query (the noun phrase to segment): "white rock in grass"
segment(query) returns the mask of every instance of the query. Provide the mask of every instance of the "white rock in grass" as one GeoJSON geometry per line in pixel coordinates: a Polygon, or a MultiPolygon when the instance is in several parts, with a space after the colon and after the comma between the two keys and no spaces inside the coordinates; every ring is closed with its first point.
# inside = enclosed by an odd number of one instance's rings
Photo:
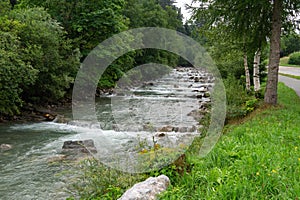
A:
{"type": "Polygon", "coordinates": [[[170,183],[170,181],[168,177],[164,175],[161,175],[157,177],[151,177],[142,182],[136,184],[131,188],[124,193],[118,200],[154,200],[158,197],[156,196],[167,189],[167,188],[170,183]]]}

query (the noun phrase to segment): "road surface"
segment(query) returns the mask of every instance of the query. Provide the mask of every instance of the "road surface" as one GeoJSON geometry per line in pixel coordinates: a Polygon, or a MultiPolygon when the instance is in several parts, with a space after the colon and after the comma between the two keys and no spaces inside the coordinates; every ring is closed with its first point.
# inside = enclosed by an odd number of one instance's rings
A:
{"type": "Polygon", "coordinates": [[[300,67],[286,67],[280,66],[279,69],[279,73],[288,74],[298,76],[300,76],[300,67]]]}
{"type": "MultiPolygon", "coordinates": [[[[282,82],[289,87],[295,90],[299,97],[300,97],[300,80],[284,76],[280,75],[279,76],[279,81],[282,82]]],[[[280,65],[279,69],[279,73],[289,74],[291,75],[300,76],[300,68],[292,67],[281,67],[280,65]]]]}

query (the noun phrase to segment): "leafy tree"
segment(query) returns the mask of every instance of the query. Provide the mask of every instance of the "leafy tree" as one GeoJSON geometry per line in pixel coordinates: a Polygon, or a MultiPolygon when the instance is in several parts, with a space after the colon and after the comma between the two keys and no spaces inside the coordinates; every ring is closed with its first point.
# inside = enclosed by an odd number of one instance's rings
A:
{"type": "MultiPolygon", "coordinates": [[[[99,43],[115,34],[128,29],[128,19],[123,14],[123,9],[125,5],[125,0],[108,0],[100,1],[94,0],[90,1],[86,0],[76,0],[72,1],[64,0],[48,0],[44,1],[34,0],[23,0],[23,6],[42,6],[46,8],[52,17],[61,23],[67,32],[67,36],[74,41],[74,45],[79,47],[82,55],[81,61],[83,61],[86,57],[99,43]]],[[[133,58],[136,53],[133,52],[121,57],[106,70],[102,76],[98,84],[100,88],[110,88],[115,85],[115,81],[119,79],[127,69],[133,67],[133,58]]]]}
{"type": "Polygon", "coordinates": [[[293,33],[282,37],[281,42],[281,48],[282,56],[287,56],[292,53],[295,52],[300,51],[300,35],[296,34],[297,33],[293,33]]]}
{"type": "Polygon", "coordinates": [[[43,1],[37,0],[23,0],[22,3],[23,7],[30,6],[41,6],[47,9],[51,16],[59,22],[60,22],[67,32],[69,38],[75,40],[84,58],[88,55],[91,50],[104,40],[117,33],[126,30],[128,21],[125,19],[122,12],[125,5],[125,0],[104,0],[100,1],[96,0],[47,0],[43,1]]]}
{"type": "Polygon", "coordinates": [[[0,3],[0,16],[4,16],[3,15],[7,14],[10,9],[9,3],[10,2],[1,0],[0,3]]]}
{"type": "Polygon", "coordinates": [[[281,0],[267,1],[269,0],[259,1],[255,0],[245,1],[229,0],[231,1],[217,0],[212,1],[204,0],[198,0],[201,4],[200,8],[195,13],[195,17],[204,16],[209,26],[214,27],[221,24],[228,28],[226,32],[239,40],[243,40],[246,47],[260,55],[261,47],[266,42],[266,38],[270,37],[270,60],[269,65],[268,80],[265,97],[265,103],[276,104],[277,100],[278,64],[279,66],[279,45],[281,29],[283,27],[289,30],[292,28],[289,18],[298,13],[299,3],[297,0],[281,0]]]}
{"type": "Polygon", "coordinates": [[[21,43],[17,35],[18,31],[22,28],[22,24],[17,21],[6,19],[8,18],[0,18],[0,78],[0,115],[12,115],[20,112],[20,108],[23,104],[23,100],[21,99],[22,87],[29,87],[33,85],[36,79],[37,73],[38,71],[31,66],[30,64],[25,62],[21,59],[20,54],[22,54],[22,48],[21,43]]]}
{"type": "Polygon", "coordinates": [[[268,78],[266,88],[265,97],[264,99],[266,103],[271,104],[277,104],[277,94],[278,74],[280,58],[280,40],[282,24],[283,2],[283,0],[274,0],[272,19],[272,25],[270,43],[269,68],[268,66],[268,78]]]}
{"type": "MultiPolygon", "coordinates": [[[[182,27],[181,14],[177,8],[173,5],[172,1],[164,1],[166,2],[170,2],[163,7],[155,0],[128,0],[126,6],[124,10],[124,14],[130,21],[129,28],[148,27],[162,27],[177,30],[182,27]]],[[[142,63],[156,62],[169,65],[170,66],[176,66],[178,62],[178,56],[168,52],[160,50],[152,49],[138,50],[135,59],[137,65],[144,64],[142,63]]]]}
{"type": "Polygon", "coordinates": [[[37,78],[33,86],[28,87],[27,85],[22,86],[23,91],[22,96],[24,100],[30,101],[47,103],[49,101],[55,101],[63,97],[73,80],[74,75],[79,66],[79,56],[78,52],[74,51],[70,42],[70,41],[65,38],[65,32],[58,22],[52,19],[50,15],[42,8],[32,8],[28,9],[17,9],[9,14],[9,19],[20,22],[23,26],[19,30],[18,35],[20,42],[22,52],[19,56],[23,62],[31,65],[34,69],[38,71],[37,78]]]}

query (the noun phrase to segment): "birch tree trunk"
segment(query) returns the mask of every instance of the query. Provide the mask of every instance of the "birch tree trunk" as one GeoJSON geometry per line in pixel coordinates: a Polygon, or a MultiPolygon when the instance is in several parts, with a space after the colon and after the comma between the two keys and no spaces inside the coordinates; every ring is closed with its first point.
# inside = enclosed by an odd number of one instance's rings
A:
{"type": "Polygon", "coordinates": [[[283,8],[283,0],[274,0],[272,19],[272,26],[270,42],[270,55],[269,60],[268,73],[266,89],[264,100],[265,103],[274,105],[277,104],[277,91],[278,79],[278,75],[280,56],[280,39],[282,23],[281,21],[283,8]]]}
{"type": "Polygon", "coordinates": [[[259,67],[260,63],[261,51],[259,48],[255,53],[254,59],[253,72],[253,77],[254,91],[257,92],[260,90],[260,74],[259,67]]]}
{"type": "Polygon", "coordinates": [[[245,51],[244,53],[244,67],[245,71],[246,85],[246,89],[247,91],[251,91],[250,86],[250,75],[247,59],[247,55],[245,51]]]}

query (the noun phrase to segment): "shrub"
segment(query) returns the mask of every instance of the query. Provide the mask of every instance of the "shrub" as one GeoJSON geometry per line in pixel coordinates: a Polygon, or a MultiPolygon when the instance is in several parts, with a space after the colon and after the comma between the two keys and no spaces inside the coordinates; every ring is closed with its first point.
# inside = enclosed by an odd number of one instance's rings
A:
{"type": "Polygon", "coordinates": [[[246,103],[247,101],[251,99],[251,96],[247,94],[246,90],[245,89],[240,80],[239,80],[232,76],[229,76],[223,81],[225,86],[226,91],[227,105],[227,114],[226,116],[227,120],[229,119],[242,117],[246,115],[249,111],[250,110],[246,107],[245,109],[246,103]]]}
{"type": "Polygon", "coordinates": [[[288,59],[288,64],[300,65],[300,52],[295,52],[291,54],[290,53],[289,61],[288,59]]]}
{"type": "Polygon", "coordinates": [[[20,42],[22,47],[20,57],[24,63],[30,64],[34,69],[38,71],[37,78],[33,86],[29,87],[26,85],[22,86],[23,91],[22,98],[27,101],[44,102],[54,101],[64,96],[65,92],[73,81],[73,77],[79,66],[79,54],[73,49],[70,41],[65,38],[65,33],[62,27],[54,20],[50,16],[43,8],[31,8],[29,9],[18,9],[11,12],[8,17],[11,20],[18,21],[23,25],[20,29],[17,35],[20,39],[20,42]]]}
{"type": "Polygon", "coordinates": [[[5,19],[0,19],[0,37],[1,38],[0,45],[0,115],[12,115],[16,113],[19,113],[19,109],[23,102],[20,96],[22,92],[21,86],[29,86],[33,84],[36,80],[37,70],[33,69],[31,65],[22,61],[20,58],[21,49],[20,42],[17,36],[12,32],[7,32],[1,31],[5,29],[10,29],[13,27],[17,30],[20,24],[18,22],[5,19]]]}

